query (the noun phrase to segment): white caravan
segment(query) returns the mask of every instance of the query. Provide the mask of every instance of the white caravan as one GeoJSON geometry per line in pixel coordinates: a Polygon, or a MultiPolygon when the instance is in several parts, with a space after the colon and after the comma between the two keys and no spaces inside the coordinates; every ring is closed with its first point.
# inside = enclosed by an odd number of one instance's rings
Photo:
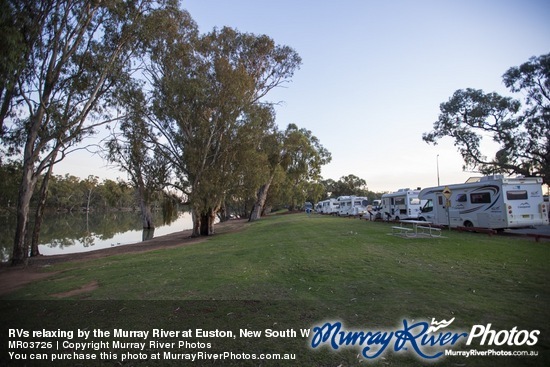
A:
{"type": "Polygon", "coordinates": [[[408,188],[404,189],[400,189],[396,192],[386,194],[382,195],[381,211],[383,219],[390,220],[398,220],[417,219],[421,211],[422,205],[421,201],[418,197],[420,190],[412,190],[408,188]]]}
{"type": "Polygon", "coordinates": [[[527,177],[505,178],[501,175],[495,175],[478,178],[469,179],[467,183],[426,188],[419,193],[419,198],[427,201],[419,218],[438,225],[444,225],[452,227],[475,227],[495,229],[526,227],[549,224],[548,213],[544,202],[542,190],[542,179],[537,177],[527,177]],[[449,207],[446,206],[447,202],[446,196],[449,196],[449,207]]]}
{"type": "Polygon", "coordinates": [[[338,213],[339,204],[338,203],[337,199],[327,199],[318,203],[319,208],[319,212],[323,214],[329,214],[334,215],[338,213]]]}
{"type": "Polygon", "coordinates": [[[322,202],[319,202],[315,204],[315,212],[319,214],[323,213],[322,212],[322,202]]]}
{"type": "Polygon", "coordinates": [[[368,204],[368,198],[364,197],[354,196],[340,196],[337,200],[339,205],[338,212],[338,216],[358,216],[362,215],[366,212],[368,204]]]}

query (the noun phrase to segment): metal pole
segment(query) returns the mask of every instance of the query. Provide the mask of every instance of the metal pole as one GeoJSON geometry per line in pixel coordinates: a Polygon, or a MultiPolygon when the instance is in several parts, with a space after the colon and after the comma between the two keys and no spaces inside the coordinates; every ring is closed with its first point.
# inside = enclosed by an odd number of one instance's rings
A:
{"type": "Polygon", "coordinates": [[[436,158],[437,170],[437,178],[438,186],[440,186],[440,182],[439,169],[439,155],[438,153],[436,158]]]}

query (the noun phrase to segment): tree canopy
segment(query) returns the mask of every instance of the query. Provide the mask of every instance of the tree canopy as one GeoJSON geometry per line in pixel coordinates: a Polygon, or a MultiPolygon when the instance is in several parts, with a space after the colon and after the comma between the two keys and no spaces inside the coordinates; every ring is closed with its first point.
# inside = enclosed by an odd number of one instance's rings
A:
{"type": "MultiPolygon", "coordinates": [[[[136,56],[136,46],[139,40],[139,23],[159,5],[159,1],[145,0],[129,2],[110,1],[94,2],[84,0],[70,1],[58,0],[44,1],[22,0],[8,0],[1,5],[9,20],[2,18],[2,27],[9,27],[13,34],[8,40],[17,45],[8,56],[8,62],[0,71],[7,79],[0,86],[3,153],[22,160],[22,169],[17,209],[17,221],[12,264],[20,263],[28,254],[28,245],[25,238],[28,230],[30,210],[29,206],[35,187],[41,178],[41,196],[47,195],[48,182],[54,165],[86,137],[95,133],[98,126],[105,124],[117,117],[113,105],[116,91],[122,88],[130,80],[133,69],[132,58],[136,56]]],[[[37,238],[40,227],[41,211],[46,198],[42,198],[39,203],[36,216],[33,238],[37,238]]],[[[37,256],[38,248],[33,242],[32,253],[37,256]]]]}
{"type": "Polygon", "coordinates": [[[504,83],[513,93],[521,93],[523,97],[523,106],[520,100],[502,96],[496,93],[485,93],[481,90],[472,88],[457,90],[449,100],[440,105],[440,114],[431,131],[423,134],[423,140],[428,143],[437,144],[438,140],[444,137],[451,137],[463,158],[465,169],[477,170],[485,174],[503,173],[542,177],[547,185],[550,181],[550,54],[532,58],[518,67],[511,67],[503,76],[504,83]],[[482,150],[481,143],[484,137],[489,137],[500,147],[493,157],[489,157],[482,150]]]}
{"type": "MultiPolygon", "coordinates": [[[[271,90],[289,82],[301,65],[301,58],[292,48],[278,44],[268,36],[245,33],[226,27],[201,34],[189,13],[180,8],[177,0],[103,1],[99,2],[55,0],[41,2],[5,0],[1,4],[0,29],[13,32],[0,46],[11,51],[5,53],[0,73],[3,78],[0,87],[0,127],[3,153],[21,164],[13,167],[20,176],[17,204],[17,225],[12,264],[19,263],[29,255],[27,233],[35,223],[31,256],[38,255],[37,239],[44,206],[48,204],[47,195],[59,187],[57,178],[52,174],[54,165],[75,149],[80,148],[85,138],[96,133],[99,126],[110,125],[112,135],[105,147],[109,161],[117,164],[126,172],[139,196],[144,228],[153,226],[150,213],[151,195],[169,186],[181,190],[192,209],[195,236],[212,234],[215,216],[226,209],[228,202],[242,202],[248,211],[257,199],[258,189],[274,178],[279,189],[293,206],[308,197],[318,196],[321,188],[318,184],[321,166],[330,161],[330,154],[310,131],[291,123],[283,133],[276,128],[273,103],[267,99],[271,90]],[[35,222],[29,220],[33,195],[37,204],[35,222]]],[[[91,207],[98,184],[91,178],[82,183],[86,207],[91,207]]]]}
{"type": "Polygon", "coordinates": [[[286,46],[280,46],[267,36],[242,33],[228,27],[213,31],[201,36],[196,35],[190,22],[173,24],[178,37],[172,37],[170,42],[153,42],[150,50],[152,62],[147,69],[151,79],[154,92],[151,96],[151,123],[162,136],[158,146],[164,155],[171,161],[174,173],[188,197],[194,213],[194,236],[212,234],[215,215],[220,211],[227,195],[236,183],[235,179],[251,168],[242,164],[243,155],[254,155],[263,135],[268,134],[273,126],[273,109],[263,99],[270,90],[288,81],[300,64],[301,60],[295,51],[286,46]]]}

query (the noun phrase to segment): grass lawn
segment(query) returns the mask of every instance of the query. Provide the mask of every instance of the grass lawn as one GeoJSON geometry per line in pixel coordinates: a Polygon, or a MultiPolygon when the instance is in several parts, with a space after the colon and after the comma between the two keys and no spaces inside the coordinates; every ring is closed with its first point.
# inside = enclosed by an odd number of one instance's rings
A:
{"type": "MultiPolygon", "coordinates": [[[[469,331],[473,325],[491,323],[494,330],[540,330],[539,342],[533,348],[503,347],[499,349],[540,351],[537,358],[471,358],[447,357],[436,365],[468,366],[505,365],[545,365],[550,361],[549,286],[550,243],[515,237],[443,231],[443,238],[403,238],[390,235],[391,228],[388,224],[317,215],[294,214],[271,216],[254,223],[241,232],[214,236],[204,243],[138,254],[119,255],[91,261],[66,263],[47,268],[60,273],[4,296],[0,312],[7,316],[21,303],[36,313],[45,312],[54,315],[64,308],[82,310],[96,327],[112,328],[113,323],[129,328],[136,323],[153,328],[163,325],[168,329],[176,323],[212,327],[231,323],[235,329],[269,327],[276,329],[310,327],[326,320],[338,320],[355,330],[385,330],[401,325],[402,320],[456,319],[451,328],[469,331]],[[97,284],[96,288],[61,301],[53,295],[79,288],[88,284],[97,284]]],[[[307,365],[319,366],[362,365],[368,363],[358,356],[359,349],[349,348],[334,353],[327,348],[309,351],[302,338],[288,339],[277,348],[264,339],[248,348],[305,349],[307,365]]],[[[411,354],[387,353],[383,358],[368,362],[373,365],[425,365],[411,354]]],[[[77,312],[74,316],[64,314],[68,324],[80,325],[83,315],[77,312]]]]}

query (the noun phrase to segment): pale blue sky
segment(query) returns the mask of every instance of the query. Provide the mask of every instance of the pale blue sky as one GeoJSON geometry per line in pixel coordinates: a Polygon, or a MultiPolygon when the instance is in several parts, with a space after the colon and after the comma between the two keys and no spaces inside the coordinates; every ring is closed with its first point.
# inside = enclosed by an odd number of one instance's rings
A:
{"type": "MultiPolygon", "coordinates": [[[[332,163],[323,168],[322,177],[337,180],[344,175],[353,174],[366,180],[369,189],[376,191],[392,191],[406,187],[427,187],[437,185],[436,162],[438,153],[441,184],[459,183],[476,174],[462,172],[462,160],[449,138],[432,147],[422,141],[422,133],[430,131],[439,114],[439,104],[448,100],[455,90],[469,87],[510,95],[502,83],[502,74],[510,67],[519,65],[530,58],[550,52],[550,1],[524,0],[438,0],[401,1],[343,0],[338,1],[306,0],[183,0],[182,5],[196,21],[201,32],[208,32],[214,27],[230,26],[244,32],[269,35],[277,43],[295,48],[304,62],[289,84],[272,92],[267,99],[284,102],[277,108],[277,122],[282,129],[290,123],[309,129],[333,155],[332,163]]],[[[87,165],[89,173],[104,177],[123,176],[117,172],[101,173],[104,163],[97,157],[87,165]]],[[[86,177],[75,170],[82,161],[75,156],[56,169],[56,174],[70,173],[86,177]]]]}

